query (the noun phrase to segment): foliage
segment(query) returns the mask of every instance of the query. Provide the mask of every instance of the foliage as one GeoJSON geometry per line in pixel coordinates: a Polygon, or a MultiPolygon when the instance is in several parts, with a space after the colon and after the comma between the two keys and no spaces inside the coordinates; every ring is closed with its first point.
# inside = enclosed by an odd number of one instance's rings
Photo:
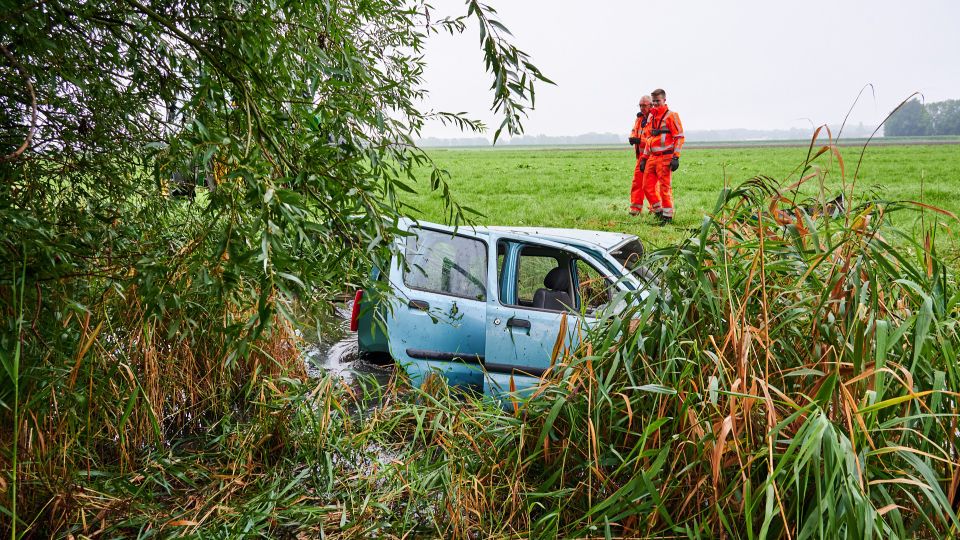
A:
{"type": "Polygon", "coordinates": [[[926,104],[921,103],[918,99],[911,99],[891,115],[886,123],[885,136],[925,136],[930,135],[943,136],[960,135],[960,100],[948,100],[926,104]]]}
{"type": "Polygon", "coordinates": [[[918,99],[914,98],[904,104],[890,116],[885,125],[884,132],[886,136],[926,136],[932,134],[932,121],[928,112],[924,106],[918,99]]]}
{"type": "Polygon", "coordinates": [[[248,3],[223,0],[194,5],[147,0],[107,1],[51,0],[4,5],[0,20],[0,306],[4,316],[0,335],[0,507],[14,536],[27,530],[43,536],[85,518],[77,511],[80,487],[100,473],[142,469],[148,453],[219,425],[229,415],[266,420],[273,411],[263,403],[278,377],[300,374],[294,325],[330,313],[332,299],[360,277],[372,258],[382,255],[404,206],[396,194],[410,190],[414,167],[430,167],[431,187],[443,195],[451,222],[464,219],[464,210],[450,199],[445,174],[414,143],[424,122],[434,118],[474,130],[484,126],[460,114],[421,111],[424,38],[435,32],[461,32],[472,22],[481,28],[486,66],[492,78],[493,107],[505,116],[503,128],[515,134],[541,74],[506,38],[509,34],[488,6],[469,0],[463,17],[438,19],[425,2],[363,1],[248,3]]]}
{"type": "Polygon", "coordinates": [[[944,101],[931,103],[926,106],[931,115],[933,123],[933,135],[960,135],[960,100],[946,100],[944,101]]]}

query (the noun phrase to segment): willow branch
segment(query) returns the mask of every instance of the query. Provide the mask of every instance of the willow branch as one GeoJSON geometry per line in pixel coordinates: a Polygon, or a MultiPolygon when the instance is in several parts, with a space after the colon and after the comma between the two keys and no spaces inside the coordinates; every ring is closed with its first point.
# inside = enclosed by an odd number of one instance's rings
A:
{"type": "Polygon", "coordinates": [[[29,76],[25,69],[15,58],[3,44],[0,44],[0,51],[20,74],[24,80],[31,99],[31,125],[26,137],[22,144],[12,153],[4,156],[0,156],[0,163],[14,160],[20,156],[29,146],[37,129],[37,104],[35,92],[29,76]]]}

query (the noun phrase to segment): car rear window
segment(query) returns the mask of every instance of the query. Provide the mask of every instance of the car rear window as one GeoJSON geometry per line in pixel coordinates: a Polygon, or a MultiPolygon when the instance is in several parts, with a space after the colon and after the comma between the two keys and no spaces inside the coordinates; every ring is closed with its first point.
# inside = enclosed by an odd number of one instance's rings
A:
{"type": "Polygon", "coordinates": [[[466,237],[424,229],[410,229],[414,236],[406,238],[404,282],[408,287],[420,290],[479,300],[486,300],[487,266],[487,246],[482,241],[466,237]]]}

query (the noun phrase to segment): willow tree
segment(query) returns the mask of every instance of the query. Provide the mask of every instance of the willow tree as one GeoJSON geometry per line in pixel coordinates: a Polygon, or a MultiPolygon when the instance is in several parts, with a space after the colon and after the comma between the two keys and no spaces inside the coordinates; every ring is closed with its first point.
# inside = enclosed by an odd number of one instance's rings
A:
{"type": "Polygon", "coordinates": [[[462,220],[465,211],[450,198],[445,176],[415,144],[425,122],[438,120],[476,131],[485,126],[460,114],[424,110],[424,43],[431,34],[479,28],[486,70],[492,77],[492,108],[503,117],[497,132],[519,133],[526,108],[533,104],[535,83],[547,80],[508,39],[510,35],[488,6],[469,0],[459,17],[439,17],[422,1],[344,0],[298,2],[45,0],[4,5],[0,18],[0,301],[4,319],[0,331],[0,461],[0,508],[15,529],[46,522],[50,532],[73,519],[68,486],[81,482],[82,470],[137,468],[146,450],[211,425],[277,389],[268,378],[296,367],[288,338],[294,310],[303,318],[324,307],[386,245],[404,208],[398,194],[414,187],[414,170],[429,169],[429,188],[442,191],[452,221],[462,220]]]}

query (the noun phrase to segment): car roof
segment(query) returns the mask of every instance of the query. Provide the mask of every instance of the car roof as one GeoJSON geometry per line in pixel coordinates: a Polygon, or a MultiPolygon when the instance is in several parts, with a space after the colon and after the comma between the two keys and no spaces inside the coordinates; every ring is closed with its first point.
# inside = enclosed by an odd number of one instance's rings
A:
{"type": "Polygon", "coordinates": [[[528,235],[532,237],[564,243],[575,243],[596,246],[608,252],[629,240],[636,239],[634,235],[616,232],[563,228],[534,227],[491,226],[486,228],[492,232],[511,233],[522,235],[528,235]]]}
{"type": "MultiPolygon", "coordinates": [[[[531,239],[538,239],[567,244],[576,244],[598,248],[604,251],[610,251],[620,246],[626,242],[637,238],[635,235],[615,232],[565,228],[536,227],[494,226],[464,226],[460,228],[480,234],[487,233],[505,233],[531,237],[531,239]]],[[[452,227],[423,221],[415,222],[423,227],[453,230],[452,227]]],[[[404,219],[408,226],[413,225],[414,220],[404,219]]]]}

